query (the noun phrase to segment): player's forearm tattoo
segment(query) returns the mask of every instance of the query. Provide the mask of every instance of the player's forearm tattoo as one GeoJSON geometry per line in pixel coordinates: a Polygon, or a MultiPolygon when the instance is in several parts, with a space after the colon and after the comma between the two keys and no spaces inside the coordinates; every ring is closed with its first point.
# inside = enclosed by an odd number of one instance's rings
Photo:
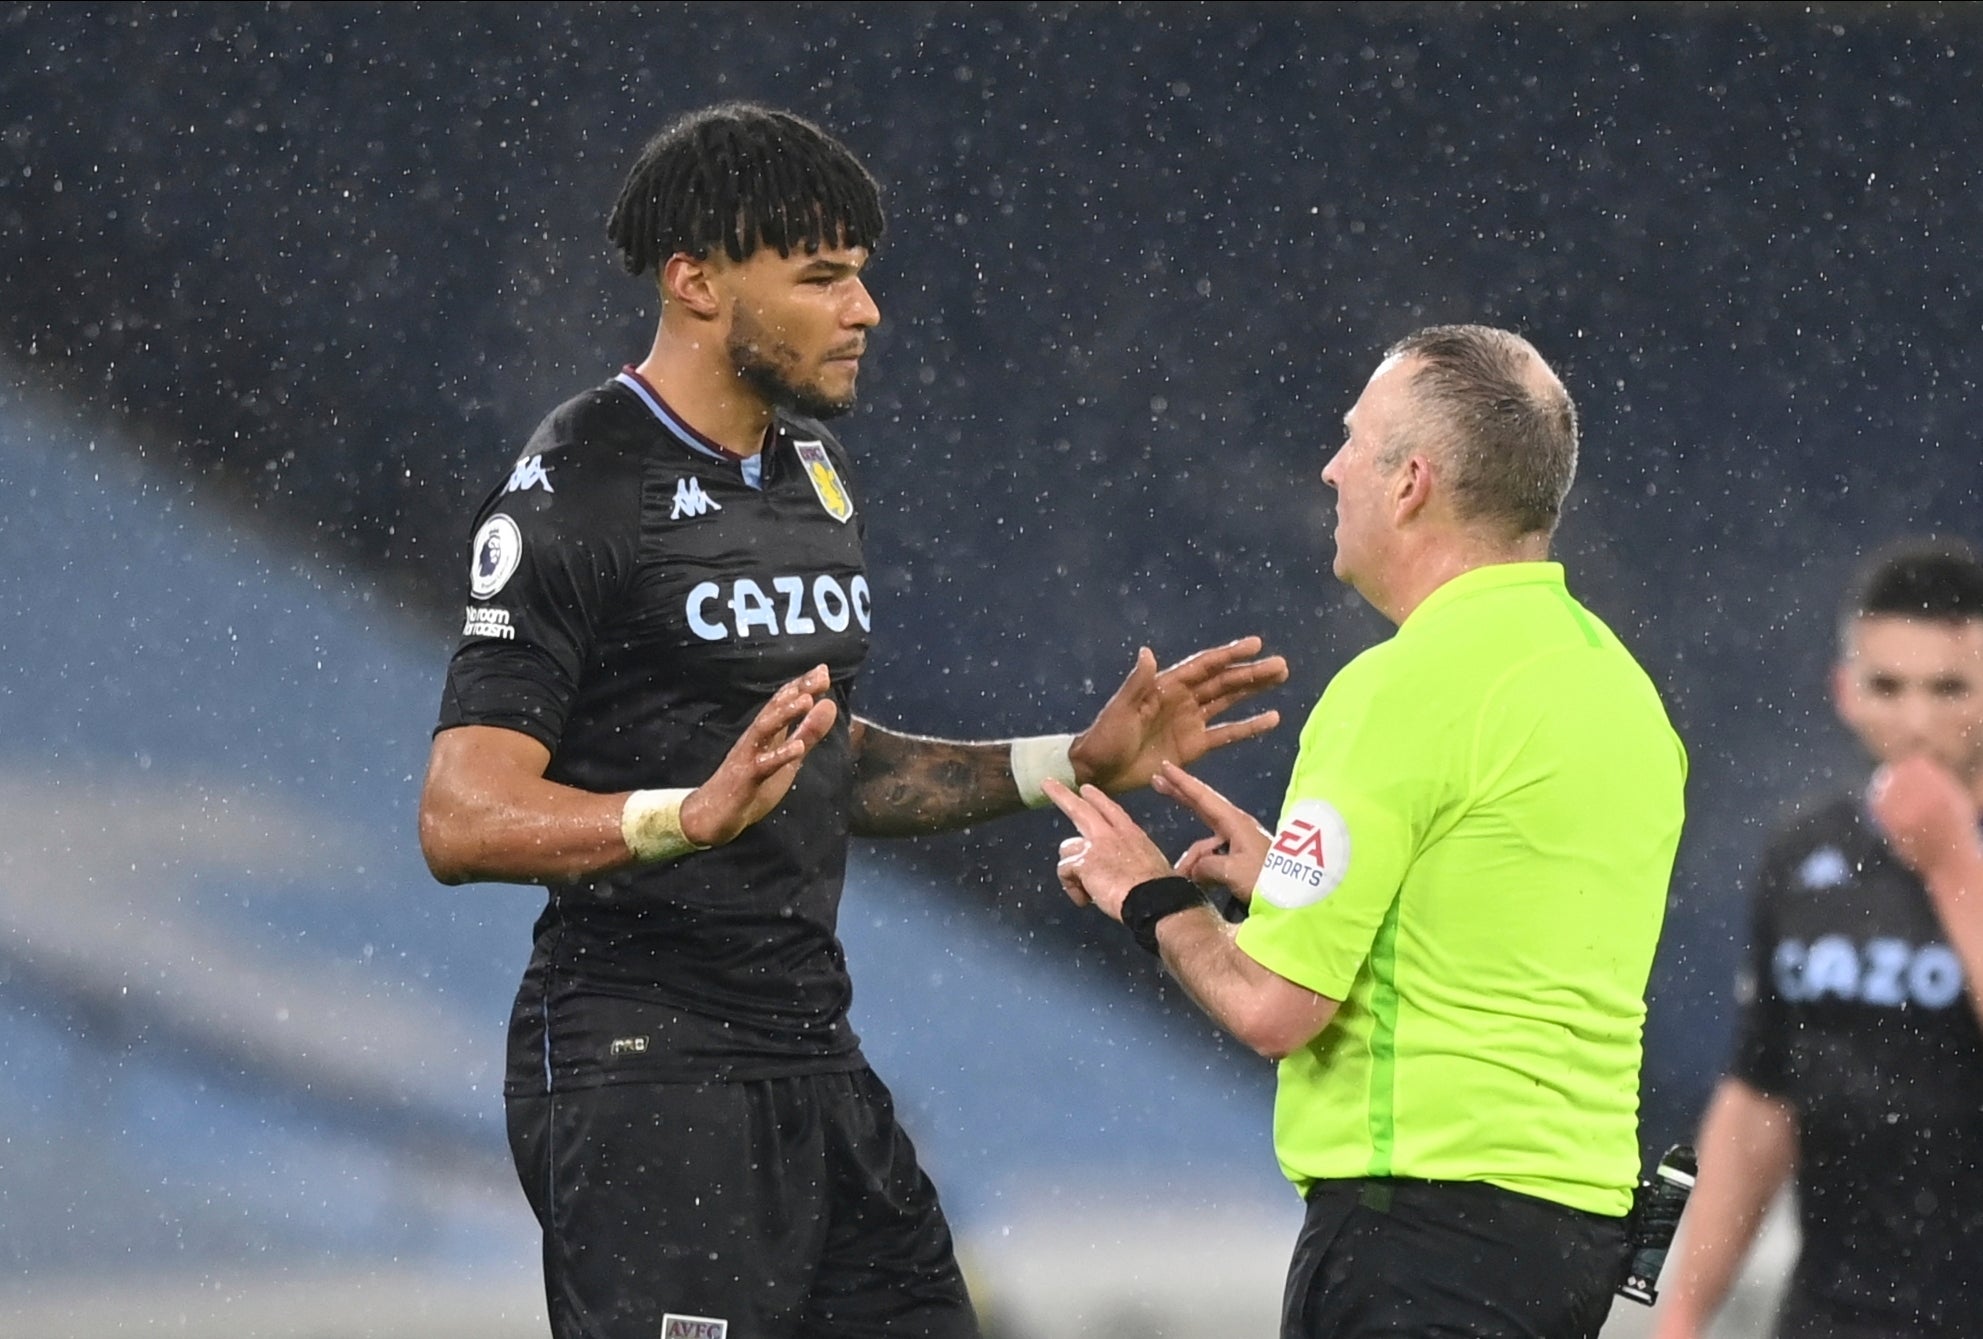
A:
{"type": "Polygon", "coordinates": [[[1020,811],[1024,807],[1011,774],[1010,747],[1008,742],[966,743],[899,734],[856,719],[853,726],[854,774],[851,797],[851,830],[855,835],[871,837],[910,836],[956,829],[989,818],[1020,811]]]}

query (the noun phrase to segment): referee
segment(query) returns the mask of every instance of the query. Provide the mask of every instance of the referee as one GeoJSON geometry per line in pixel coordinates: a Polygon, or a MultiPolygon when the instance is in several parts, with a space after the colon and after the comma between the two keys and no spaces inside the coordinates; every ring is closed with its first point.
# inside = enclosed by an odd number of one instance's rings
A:
{"type": "Polygon", "coordinates": [[[655,342],[643,361],[551,412],[474,518],[463,634],[450,663],[420,806],[421,848],[439,880],[541,883],[549,893],[511,1019],[505,1098],[513,1157],[540,1226],[551,1330],[558,1339],[751,1339],[976,1335],[976,1326],[938,1200],[847,1022],[850,986],[835,929],[849,837],[932,833],[1041,804],[1046,777],[1120,790],[1147,783],[1157,768],[1272,728],[1275,712],[1215,724],[1227,709],[1287,675],[1250,637],[1159,670],[1148,650],[1084,733],[972,744],[909,737],[852,715],[873,612],[862,552],[864,513],[845,451],[820,421],[851,409],[868,332],[880,318],[862,275],[884,226],[875,182],[842,145],[794,115],[733,103],[684,117],[645,146],[611,214],[608,233],[632,273],[653,272],[662,304],[655,342]]]}
{"type": "Polygon", "coordinates": [[[1681,825],[1685,756],[1652,684],[1612,632],[1571,596],[1547,549],[1576,465],[1575,413],[1568,394],[1526,340],[1488,327],[1423,329],[1392,348],[1347,417],[1348,438],[1321,475],[1337,493],[1335,573],[1399,628],[1336,675],[1307,723],[1277,830],[1271,833],[1180,768],[1165,768],[1155,788],[1192,808],[1213,831],[1172,865],[1099,788],[1047,786],[1081,834],[1063,844],[1061,874],[1070,894],[1123,921],[1222,1026],[1280,1064],[1274,1135],[1280,1165],[1308,1202],[1284,1297],[1284,1339],[1430,1333],[1565,1338],[1597,1334],[1626,1261],[1624,1223],[1638,1169],[1636,1122],[1644,997],[1681,825]],[[1206,904],[1196,884],[1222,886],[1251,907],[1236,931],[1206,904]]]}

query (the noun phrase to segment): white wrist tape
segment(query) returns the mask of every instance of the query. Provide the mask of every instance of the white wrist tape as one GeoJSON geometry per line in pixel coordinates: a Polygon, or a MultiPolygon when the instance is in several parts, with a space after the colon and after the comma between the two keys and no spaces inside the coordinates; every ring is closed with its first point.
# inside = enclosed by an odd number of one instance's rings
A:
{"type": "Polygon", "coordinates": [[[688,839],[681,826],[681,809],[690,789],[656,789],[633,792],[625,801],[621,817],[621,831],[628,849],[643,863],[667,861],[704,848],[688,839]]]}
{"type": "Polygon", "coordinates": [[[1049,802],[1041,783],[1050,777],[1073,789],[1077,780],[1069,754],[1075,735],[1064,734],[1019,738],[1010,741],[1010,767],[1019,795],[1028,808],[1041,808],[1049,802]]]}

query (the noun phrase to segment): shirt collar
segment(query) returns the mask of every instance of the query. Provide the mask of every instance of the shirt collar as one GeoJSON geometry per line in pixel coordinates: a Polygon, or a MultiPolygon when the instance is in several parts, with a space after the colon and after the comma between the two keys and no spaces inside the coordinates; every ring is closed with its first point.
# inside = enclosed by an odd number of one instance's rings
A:
{"type": "MultiPolygon", "coordinates": [[[[746,484],[753,488],[761,488],[765,450],[751,456],[742,456],[725,448],[696,430],[669,406],[656,389],[630,364],[614,379],[633,392],[668,431],[690,449],[700,454],[738,466],[746,484]]],[[[777,433],[775,421],[767,430],[767,449],[777,433]]]]}
{"type": "Polygon", "coordinates": [[[1566,586],[1563,564],[1554,561],[1494,563],[1472,568],[1450,579],[1432,592],[1407,616],[1401,629],[1448,605],[1483,592],[1526,585],[1549,585],[1560,589],[1566,586]]]}

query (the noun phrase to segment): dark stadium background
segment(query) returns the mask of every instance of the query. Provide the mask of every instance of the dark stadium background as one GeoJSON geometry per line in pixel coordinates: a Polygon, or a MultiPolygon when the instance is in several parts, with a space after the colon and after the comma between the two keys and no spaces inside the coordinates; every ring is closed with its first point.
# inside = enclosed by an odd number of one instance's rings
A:
{"type": "MultiPolygon", "coordinates": [[[[1961,6],[667,5],[13,5],[0,8],[0,346],[17,380],[136,441],[211,516],[337,573],[440,660],[457,619],[465,518],[545,410],[645,351],[653,301],[607,254],[602,213],[640,139],[678,111],[733,96],[787,105],[839,131],[884,182],[891,229],[870,274],[883,312],[856,413],[841,424],[868,504],[878,634],[859,709],[920,732],[975,737],[1079,725],[1145,642],[1163,654],[1258,631],[1294,665],[1278,736],[1207,764],[1210,780],[1262,812],[1274,809],[1302,716],[1334,669],[1385,629],[1329,578],[1328,499],[1316,476],[1380,348],[1422,323],[1477,319],[1521,328],[1553,359],[1581,403],[1586,452],[1560,547],[1575,588],[1641,653],[1692,749],[1691,818],[1652,991],[1645,1128],[1648,1146],[1686,1132],[1723,1056],[1745,876],[1762,828],[1800,794],[1855,777],[1856,757],[1824,706],[1835,593],[1861,551],[1900,532],[1976,533],[1979,310],[1973,290],[1983,32],[1961,6]]],[[[1049,877],[1057,822],[1040,815],[883,854],[969,903],[987,905],[1039,962],[1119,979],[1124,1009],[1156,1009],[1181,1046],[1231,1056],[1107,926],[1069,910],[1049,877]]],[[[1188,829],[1144,804],[1176,844],[1188,829]]]]}

